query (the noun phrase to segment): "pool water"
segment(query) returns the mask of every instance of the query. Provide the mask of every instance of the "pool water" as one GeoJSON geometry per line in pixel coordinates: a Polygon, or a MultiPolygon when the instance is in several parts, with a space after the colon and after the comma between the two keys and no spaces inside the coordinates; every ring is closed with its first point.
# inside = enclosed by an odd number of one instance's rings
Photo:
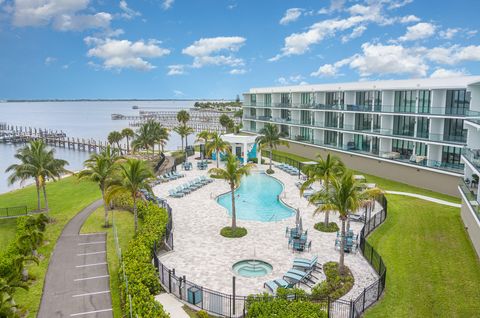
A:
{"type": "Polygon", "coordinates": [[[243,260],[236,263],[232,266],[234,272],[241,276],[248,277],[257,277],[264,276],[271,272],[273,268],[269,263],[259,260],[250,259],[252,260],[243,260]]]}
{"type": "MultiPolygon", "coordinates": [[[[284,204],[278,199],[279,194],[283,191],[283,185],[276,179],[262,173],[255,173],[242,178],[241,185],[235,192],[235,197],[236,215],[238,219],[245,220],[249,220],[267,222],[281,220],[293,216],[296,212],[284,204]]],[[[230,216],[232,204],[231,199],[231,191],[218,197],[217,202],[228,210],[230,216]]]]}

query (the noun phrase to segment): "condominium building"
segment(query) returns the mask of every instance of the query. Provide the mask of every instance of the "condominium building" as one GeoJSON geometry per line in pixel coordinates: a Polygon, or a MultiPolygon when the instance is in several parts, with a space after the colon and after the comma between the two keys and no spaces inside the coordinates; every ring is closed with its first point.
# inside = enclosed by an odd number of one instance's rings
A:
{"type": "Polygon", "coordinates": [[[464,173],[467,152],[462,156],[468,140],[469,146],[480,148],[480,138],[473,136],[480,123],[480,75],[459,78],[398,80],[255,88],[244,94],[244,132],[258,133],[266,123],[274,123],[290,142],[291,151],[309,157],[324,153],[331,152],[339,156],[350,166],[368,173],[381,175],[411,184],[458,196],[457,185],[464,173]]]}

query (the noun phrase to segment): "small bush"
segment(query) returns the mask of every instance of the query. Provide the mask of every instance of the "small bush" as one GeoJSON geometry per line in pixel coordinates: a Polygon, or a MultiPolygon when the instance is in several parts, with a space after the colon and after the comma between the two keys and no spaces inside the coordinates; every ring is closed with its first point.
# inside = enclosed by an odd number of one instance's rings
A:
{"type": "Polygon", "coordinates": [[[223,237],[232,238],[239,238],[244,236],[247,235],[247,229],[242,227],[237,227],[234,232],[231,227],[225,227],[221,229],[220,233],[223,237]]]}
{"type": "Polygon", "coordinates": [[[198,311],[196,315],[197,315],[198,318],[210,318],[210,317],[206,311],[202,310],[201,310],[199,311],[198,311]]]}
{"type": "Polygon", "coordinates": [[[266,173],[269,174],[273,174],[275,171],[274,170],[269,168],[269,169],[266,170],[266,173]]]}
{"type": "Polygon", "coordinates": [[[337,299],[342,297],[350,291],[354,284],[354,278],[350,270],[345,265],[345,274],[341,276],[339,273],[339,264],[336,262],[329,262],[324,264],[323,269],[326,276],[326,280],[316,285],[312,289],[312,297],[319,299],[329,297],[333,299],[337,299]]]}
{"type": "MultiPolygon", "coordinates": [[[[249,161],[253,163],[258,164],[258,158],[251,158],[249,161]]],[[[265,159],[262,158],[261,160],[261,164],[265,164],[265,159]]]]}
{"type": "Polygon", "coordinates": [[[314,224],[314,228],[319,231],[324,232],[335,232],[339,231],[339,227],[338,226],[335,222],[331,222],[327,225],[324,224],[326,223],[321,222],[314,224]]]}

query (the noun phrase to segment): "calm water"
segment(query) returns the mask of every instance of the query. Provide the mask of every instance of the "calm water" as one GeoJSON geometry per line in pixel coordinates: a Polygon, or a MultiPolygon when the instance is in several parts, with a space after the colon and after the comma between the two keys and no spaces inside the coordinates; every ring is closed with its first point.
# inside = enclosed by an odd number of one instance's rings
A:
{"type": "MultiPolygon", "coordinates": [[[[267,222],[281,220],[292,216],[296,213],[292,209],[286,206],[278,199],[278,195],[283,191],[283,185],[275,179],[265,174],[257,173],[243,178],[240,186],[235,192],[235,197],[236,214],[238,219],[258,221],[267,222]]],[[[226,208],[231,216],[231,191],[218,197],[218,203],[226,208]]]]}
{"type": "MultiPolygon", "coordinates": [[[[117,121],[111,120],[111,113],[118,113],[128,115],[138,115],[139,110],[133,110],[131,106],[136,105],[145,110],[178,110],[192,107],[195,101],[101,101],[97,102],[83,101],[75,102],[40,102],[0,103],[0,121],[12,125],[25,126],[56,130],[65,132],[69,137],[88,138],[104,141],[110,131],[122,129],[128,127],[128,121],[117,121]]],[[[4,171],[10,165],[16,161],[13,156],[18,147],[12,145],[0,144],[0,194],[21,186],[19,185],[7,186],[7,175],[4,171]]],[[[80,169],[84,160],[90,156],[88,152],[57,148],[56,152],[58,157],[69,161],[68,169],[75,171],[80,169]]],[[[177,149],[181,143],[179,136],[172,132],[166,149],[177,149]]]]}

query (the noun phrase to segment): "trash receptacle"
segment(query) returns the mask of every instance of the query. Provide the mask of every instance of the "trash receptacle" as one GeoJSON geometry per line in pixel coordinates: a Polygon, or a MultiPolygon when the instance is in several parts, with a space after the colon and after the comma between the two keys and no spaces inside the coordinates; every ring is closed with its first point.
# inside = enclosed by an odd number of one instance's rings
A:
{"type": "Polygon", "coordinates": [[[187,291],[187,298],[188,302],[194,305],[196,305],[202,302],[202,294],[200,289],[196,287],[189,287],[187,291]]]}

